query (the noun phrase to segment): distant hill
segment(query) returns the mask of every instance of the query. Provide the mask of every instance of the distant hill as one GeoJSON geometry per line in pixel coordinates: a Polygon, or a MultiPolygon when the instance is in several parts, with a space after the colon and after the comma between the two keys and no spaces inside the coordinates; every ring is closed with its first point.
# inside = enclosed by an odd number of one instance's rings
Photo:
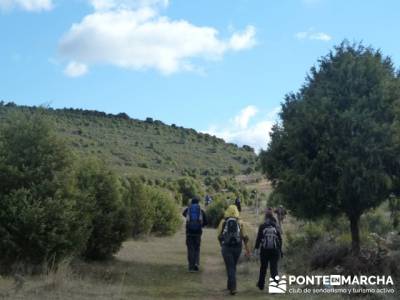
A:
{"type": "Polygon", "coordinates": [[[196,176],[209,175],[233,175],[251,173],[254,169],[256,161],[256,156],[253,149],[248,146],[240,147],[213,136],[174,125],[169,126],[160,121],[148,118],[144,121],[132,119],[125,113],[114,115],[96,111],[76,109],[59,109],[18,106],[13,103],[0,102],[0,125],[9,120],[16,111],[32,114],[43,112],[55,125],[56,130],[73,148],[76,153],[82,158],[95,156],[107,162],[113,169],[123,174],[139,174],[151,178],[162,178],[186,175],[196,176]]]}

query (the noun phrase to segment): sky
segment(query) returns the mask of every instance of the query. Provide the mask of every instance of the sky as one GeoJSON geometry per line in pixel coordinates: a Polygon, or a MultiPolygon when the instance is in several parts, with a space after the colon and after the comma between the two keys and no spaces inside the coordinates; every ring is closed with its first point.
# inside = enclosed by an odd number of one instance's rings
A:
{"type": "Polygon", "coordinates": [[[318,60],[344,39],[363,43],[381,49],[385,55],[391,56],[396,66],[400,66],[400,17],[400,0],[147,0],[0,0],[0,100],[11,101],[21,105],[48,105],[55,108],[68,107],[90,109],[114,113],[125,112],[133,118],[144,119],[148,117],[209,133],[240,145],[247,144],[258,150],[267,146],[270,130],[275,121],[285,94],[299,90],[309,70],[318,60]]]}

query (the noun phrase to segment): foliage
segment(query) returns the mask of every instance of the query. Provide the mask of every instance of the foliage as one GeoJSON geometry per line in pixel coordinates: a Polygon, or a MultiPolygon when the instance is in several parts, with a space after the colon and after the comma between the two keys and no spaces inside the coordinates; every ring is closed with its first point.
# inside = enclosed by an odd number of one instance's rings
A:
{"type": "Polygon", "coordinates": [[[152,232],[159,235],[170,235],[175,233],[178,229],[181,224],[181,219],[179,209],[173,198],[171,197],[169,193],[160,190],[154,189],[148,189],[149,200],[154,206],[154,219],[152,228],[152,232]]]}
{"type": "Polygon", "coordinates": [[[124,183],[124,198],[129,210],[130,218],[132,222],[132,233],[133,237],[154,233],[158,235],[170,235],[176,232],[181,224],[181,220],[179,212],[179,208],[175,200],[172,196],[170,192],[144,184],[138,177],[129,177],[124,183]]]}
{"type": "Polygon", "coordinates": [[[390,231],[392,227],[390,221],[390,220],[383,212],[379,210],[374,210],[376,211],[371,211],[363,215],[360,221],[360,226],[362,230],[364,230],[369,233],[375,233],[381,236],[387,235],[386,234],[390,231]]]}
{"type": "Polygon", "coordinates": [[[220,221],[224,217],[224,213],[229,204],[227,201],[220,199],[217,197],[215,197],[212,203],[208,206],[207,207],[206,212],[208,224],[208,226],[215,228],[217,227],[220,221]]]}
{"type": "Polygon", "coordinates": [[[226,175],[231,165],[236,172],[242,173],[247,169],[255,165],[256,155],[253,149],[246,147],[240,148],[236,145],[225,143],[222,139],[181,127],[166,125],[160,121],[149,118],[145,121],[127,118],[126,114],[113,115],[95,111],[76,109],[39,109],[34,107],[18,106],[14,104],[0,104],[0,125],[10,121],[14,111],[22,111],[28,115],[37,115],[40,111],[53,121],[58,135],[65,138],[67,142],[83,160],[94,156],[107,163],[109,167],[121,174],[144,175],[149,178],[171,178],[176,179],[185,174],[190,174],[198,177],[210,175],[226,175]]]}
{"type": "Polygon", "coordinates": [[[124,183],[125,190],[124,193],[124,199],[128,206],[130,211],[130,216],[132,223],[132,236],[135,237],[142,235],[150,234],[153,225],[155,214],[154,207],[154,203],[152,203],[145,185],[137,178],[133,177],[129,177],[124,183]]]}
{"type": "Polygon", "coordinates": [[[178,189],[178,192],[182,194],[182,201],[184,206],[188,204],[190,199],[194,197],[198,197],[199,195],[204,194],[204,192],[202,188],[198,182],[192,178],[188,177],[183,177],[177,180],[178,189]]]}
{"type": "Polygon", "coordinates": [[[122,201],[121,196],[121,188],[120,183],[116,175],[99,162],[92,161],[81,165],[77,175],[78,187],[85,199],[88,209],[88,213],[91,219],[91,233],[87,243],[86,248],[83,253],[84,257],[90,259],[105,259],[109,258],[120,249],[122,243],[128,236],[129,229],[131,228],[129,215],[126,207],[122,201]]]}
{"type": "Polygon", "coordinates": [[[73,182],[71,156],[64,143],[56,137],[44,115],[38,114],[34,115],[14,114],[12,123],[4,125],[0,133],[0,242],[1,264],[8,266],[19,263],[29,266],[41,267],[46,263],[51,263],[55,265],[64,258],[75,254],[83,249],[88,236],[87,220],[79,213],[80,205],[73,182]]]}
{"type": "Polygon", "coordinates": [[[359,253],[359,218],[366,210],[376,207],[388,197],[399,174],[398,147],[394,140],[395,105],[400,96],[400,87],[391,59],[384,56],[378,51],[344,42],[325,57],[320,59],[318,68],[312,67],[306,82],[297,94],[288,94],[282,107],[281,122],[273,127],[269,148],[261,154],[262,167],[286,206],[297,216],[312,219],[319,218],[324,215],[338,215],[344,213],[350,221],[354,253],[359,253]]]}
{"type": "Polygon", "coordinates": [[[389,203],[390,216],[392,223],[392,225],[394,229],[398,229],[399,228],[400,220],[400,198],[398,197],[391,196],[388,201],[389,203]]]}

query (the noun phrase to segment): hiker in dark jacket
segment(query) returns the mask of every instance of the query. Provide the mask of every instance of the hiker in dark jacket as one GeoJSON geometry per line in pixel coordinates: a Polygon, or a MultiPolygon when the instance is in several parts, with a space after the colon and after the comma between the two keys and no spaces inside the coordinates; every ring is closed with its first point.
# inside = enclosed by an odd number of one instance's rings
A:
{"type": "Polygon", "coordinates": [[[263,290],[265,286],[265,280],[268,264],[270,264],[270,268],[271,278],[275,279],[278,274],[278,262],[281,257],[283,257],[282,248],[282,243],[281,230],[275,218],[274,218],[272,209],[268,208],[266,212],[265,217],[265,222],[259,226],[255,247],[256,252],[260,251],[260,258],[261,264],[260,268],[259,279],[257,283],[257,287],[261,290],[263,290]]]}
{"type": "Polygon", "coordinates": [[[281,204],[276,210],[275,208],[275,213],[278,219],[278,223],[281,229],[282,229],[282,227],[283,221],[286,215],[286,211],[281,204]]]}
{"type": "Polygon", "coordinates": [[[198,198],[193,198],[190,205],[183,211],[183,215],[186,219],[186,245],[187,245],[189,272],[194,272],[199,271],[200,261],[200,248],[201,242],[202,228],[207,225],[207,220],[205,212],[201,209],[198,198]]]}
{"type": "Polygon", "coordinates": [[[235,201],[235,204],[239,212],[241,212],[241,202],[240,197],[237,197],[235,201]]]}
{"type": "Polygon", "coordinates": [[[205,197],[205,205],[206,207],[212,203],[212,199],[210,195],[209,197],[208,193],[205,197]]]}

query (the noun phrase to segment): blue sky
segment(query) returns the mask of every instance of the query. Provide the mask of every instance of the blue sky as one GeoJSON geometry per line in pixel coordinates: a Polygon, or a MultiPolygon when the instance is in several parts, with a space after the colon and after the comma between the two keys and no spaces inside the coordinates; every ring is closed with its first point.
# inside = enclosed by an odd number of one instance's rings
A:
{"type": "Polygon", "coordinates": [[[344,39],[360,41],[377,48],[393,58],[397,67],[400,62],[399,19],[400,0],[217,0],[0,0],[0,99],[27,105],[48,104],[55,108],[69,107],[93,109],[112,113],[127,112],[131,117],[143,119],[149,116],[160,120],[211,133],[240,144],[249,144],[257,148],[265,147],[269,130],[275,120],[277,110],[285,94],[300,87],[310,67],[323,55],[344,39]]]}

